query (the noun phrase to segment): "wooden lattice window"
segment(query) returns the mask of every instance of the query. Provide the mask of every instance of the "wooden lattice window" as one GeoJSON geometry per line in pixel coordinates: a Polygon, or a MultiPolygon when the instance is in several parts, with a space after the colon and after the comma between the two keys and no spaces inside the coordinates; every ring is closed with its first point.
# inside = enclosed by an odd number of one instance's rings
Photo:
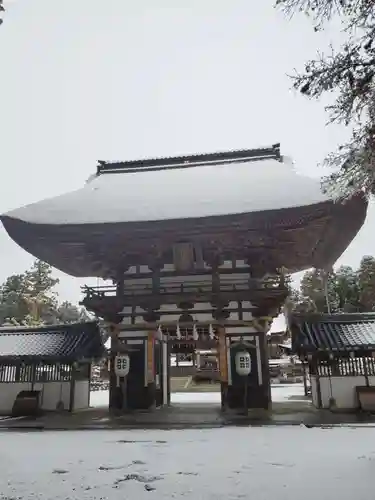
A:
{"type": "Polygon", "coordinates": [[[334,377],[357,376],[375,376],[375,360],[371,357],[361,357],[353,358],[349,357],[347,358],[341,358],[330,360],[320,361],[317,366],[317,372],[320,377],[334,377]]]}
{"type": "Polygon", "coordinates": [[[39,364],[24,364],[4,365],[0,366],[0,383],[14,383],[37,382],[41,383],[48,382],[56,382],[71,381],[71,366],[67,364],[45,364],[41,363],[39,364]]]}
{"type": "Polygon", "coordinates": [[[179,326],[177,330],[177,325],[162,325],[161,327],[162,333],[167,335],[171,338],[179,339],[178,338],[189,340],[195,340],[196,335],[201,340],[217,340],[217,327],[214,325],[196,325],[194,329],[194,325],[188,326],[179,326]]]}

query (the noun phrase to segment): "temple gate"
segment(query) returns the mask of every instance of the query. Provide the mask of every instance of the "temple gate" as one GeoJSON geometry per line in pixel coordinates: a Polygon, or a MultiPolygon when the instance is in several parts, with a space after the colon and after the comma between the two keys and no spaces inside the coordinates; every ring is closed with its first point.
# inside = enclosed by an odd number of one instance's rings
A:
{"type": "Polygon", "coordinates": [[[287,294],[287,289],[282,275],[260,279],[252,278],[250,266],[243,261],[223,261],[214,267],[204,263],[202,268],[185,269],[183,276],[174,264],[166,264],[156,273],[142,265],[142,272],[131,267],[123,273],[121,284],[111,287],[85,288],[85,298],[82,303],[89,310],[111,322],[111,386],[110,407],[120,410],[124,408],[143,409],[166,404],[170,401],[170,355],[172,347],[181,344],[191,347],[192,354],[197,349],[217,348],[223,408],[244,408],[244,382],[235,370],[235,356],[239,343],[244,344],[250,353],[252,369],[247,378],[247,404],[249,408],[270,408],[270,392],[266,335],[273,318],[278,314],[287,294]],[[131,362],[126,395],[118,383],[114,370],[114,358],[122,352],[128,352],[131,362]],[[181,330],[192,332],[188,338],[181,339],[181,330]]]}
{"type": "Polygon", "coordinates": [[[366,219],[367,202],[360,194],[342,202],[331,198],[321,190],[320,181],[298,174],[290,160],[280,154],[280,144],[271,147],[205,154],[120,162],[99,162],[96,173],[82,189],[24,207],[1,216],[5,229],[18,244],[37,257],[66,273],[78,277],[98,277],[112,282],[114,286],[86,288],[83,304],[110,325],[112,338],[110,408],[120,411],[135,408],[149,408],[169,403],[170,350],[186,349],[192,352],[213,345],[218,354],[223,408],[237,408],[244,406],[252,408],[270,408],[270,390],[265,333],[273,317],[278,314],[287,294],[283,268],[291,273],[314,267],[322,269],[330,268],[348,246],[366,219]],[[122,353],[130,358],[130,371],[124,381],[114,373],[114,356],[122,353]],[[178,339],[180,329],[189,331],[189,338],[178,339]],[[250,372],[236,363],[240,360],[240,365],[251,367],[250,372]],[[237,354],[245,350],[248,354],[241,357],[237,354]]]}

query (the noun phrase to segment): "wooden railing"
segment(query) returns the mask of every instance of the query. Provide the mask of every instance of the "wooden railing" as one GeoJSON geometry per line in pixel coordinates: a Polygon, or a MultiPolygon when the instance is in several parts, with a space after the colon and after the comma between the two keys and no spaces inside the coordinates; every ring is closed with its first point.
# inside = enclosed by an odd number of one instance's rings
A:
{"type": "MultiPolygon", "coordinates": [[[[149,295],[184,294],[195,293],[212,293],[212,281],[206,283],[189,281],[187,282],[180,282],[164,284],[159,287],[157,293],[151,284],[137,283],[126,284],[123,293],[124,296],[149,295]]],[[[277,290],[283,288],[281,280],[272,279],[261,281],[254,279],[232,283],[220,282],[220,292],[238,292],[260,290],[277,290]]],[[[117,286],[114,285],[110,286],[99,286],[93,287],[83,286],[82,291],[85,296],[85,299],[111,297],[116,297],[117,286]]]]}

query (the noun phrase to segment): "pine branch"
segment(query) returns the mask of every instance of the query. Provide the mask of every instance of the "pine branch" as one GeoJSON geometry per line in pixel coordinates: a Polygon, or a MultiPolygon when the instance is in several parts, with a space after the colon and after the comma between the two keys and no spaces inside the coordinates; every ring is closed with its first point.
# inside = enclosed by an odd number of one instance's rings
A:
{"type": "MultiPolygon", "coordinates": [[[[5,11],[4,5],[3,4],[3,0],[0,0],[0,16],[2,16],[2,15],[5,11]]],[[[3,23],[3,19],[4,18],[0,17],[0,26],[3,23]]]]}
{"type": "Polygon", "coordinates": [[[353,128],[352,138],[337,151],[332,153],[324,160],[324,164],[335,170],[323,180],[323,188],[336,196],[349,197],[360,192],[369,196],[375,193],[375,0],[277,0],[276,5],[280,7],[290,16],[301,11],[313,19],[315,30],[319,30],[334,17],[338,17],[348,35],[347,43],[335,50],[332,46],[329,54],[318,53],[317,59],[308,61],[303,73],[296,73],[292,78],[294,88],[309,98],[318,99],[329,92],[335,94],[335,102],[326,108],[329,117],[328,123],[342,123],[353,128]]]}

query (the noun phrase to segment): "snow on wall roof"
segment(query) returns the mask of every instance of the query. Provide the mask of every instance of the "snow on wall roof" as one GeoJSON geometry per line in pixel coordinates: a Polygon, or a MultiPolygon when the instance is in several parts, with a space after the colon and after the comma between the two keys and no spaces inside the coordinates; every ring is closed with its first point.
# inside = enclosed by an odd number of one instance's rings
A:
{"type": "Polygon", "coordinates": [[[9,212],[7,216],[27,222],[39,224],[81,224],[152,221],[226,215],[296,207],[322,202],[328,199],[321,191],[320,181],[296,173],[290,160],[265,159],[260,161],[248,161],[236,164],[228,163],[213,165],[195,166],[183,169],[172,169],[126,173],[105,173],[90,180],[81,189],[53,198],[44,200],[9,212]]]}

